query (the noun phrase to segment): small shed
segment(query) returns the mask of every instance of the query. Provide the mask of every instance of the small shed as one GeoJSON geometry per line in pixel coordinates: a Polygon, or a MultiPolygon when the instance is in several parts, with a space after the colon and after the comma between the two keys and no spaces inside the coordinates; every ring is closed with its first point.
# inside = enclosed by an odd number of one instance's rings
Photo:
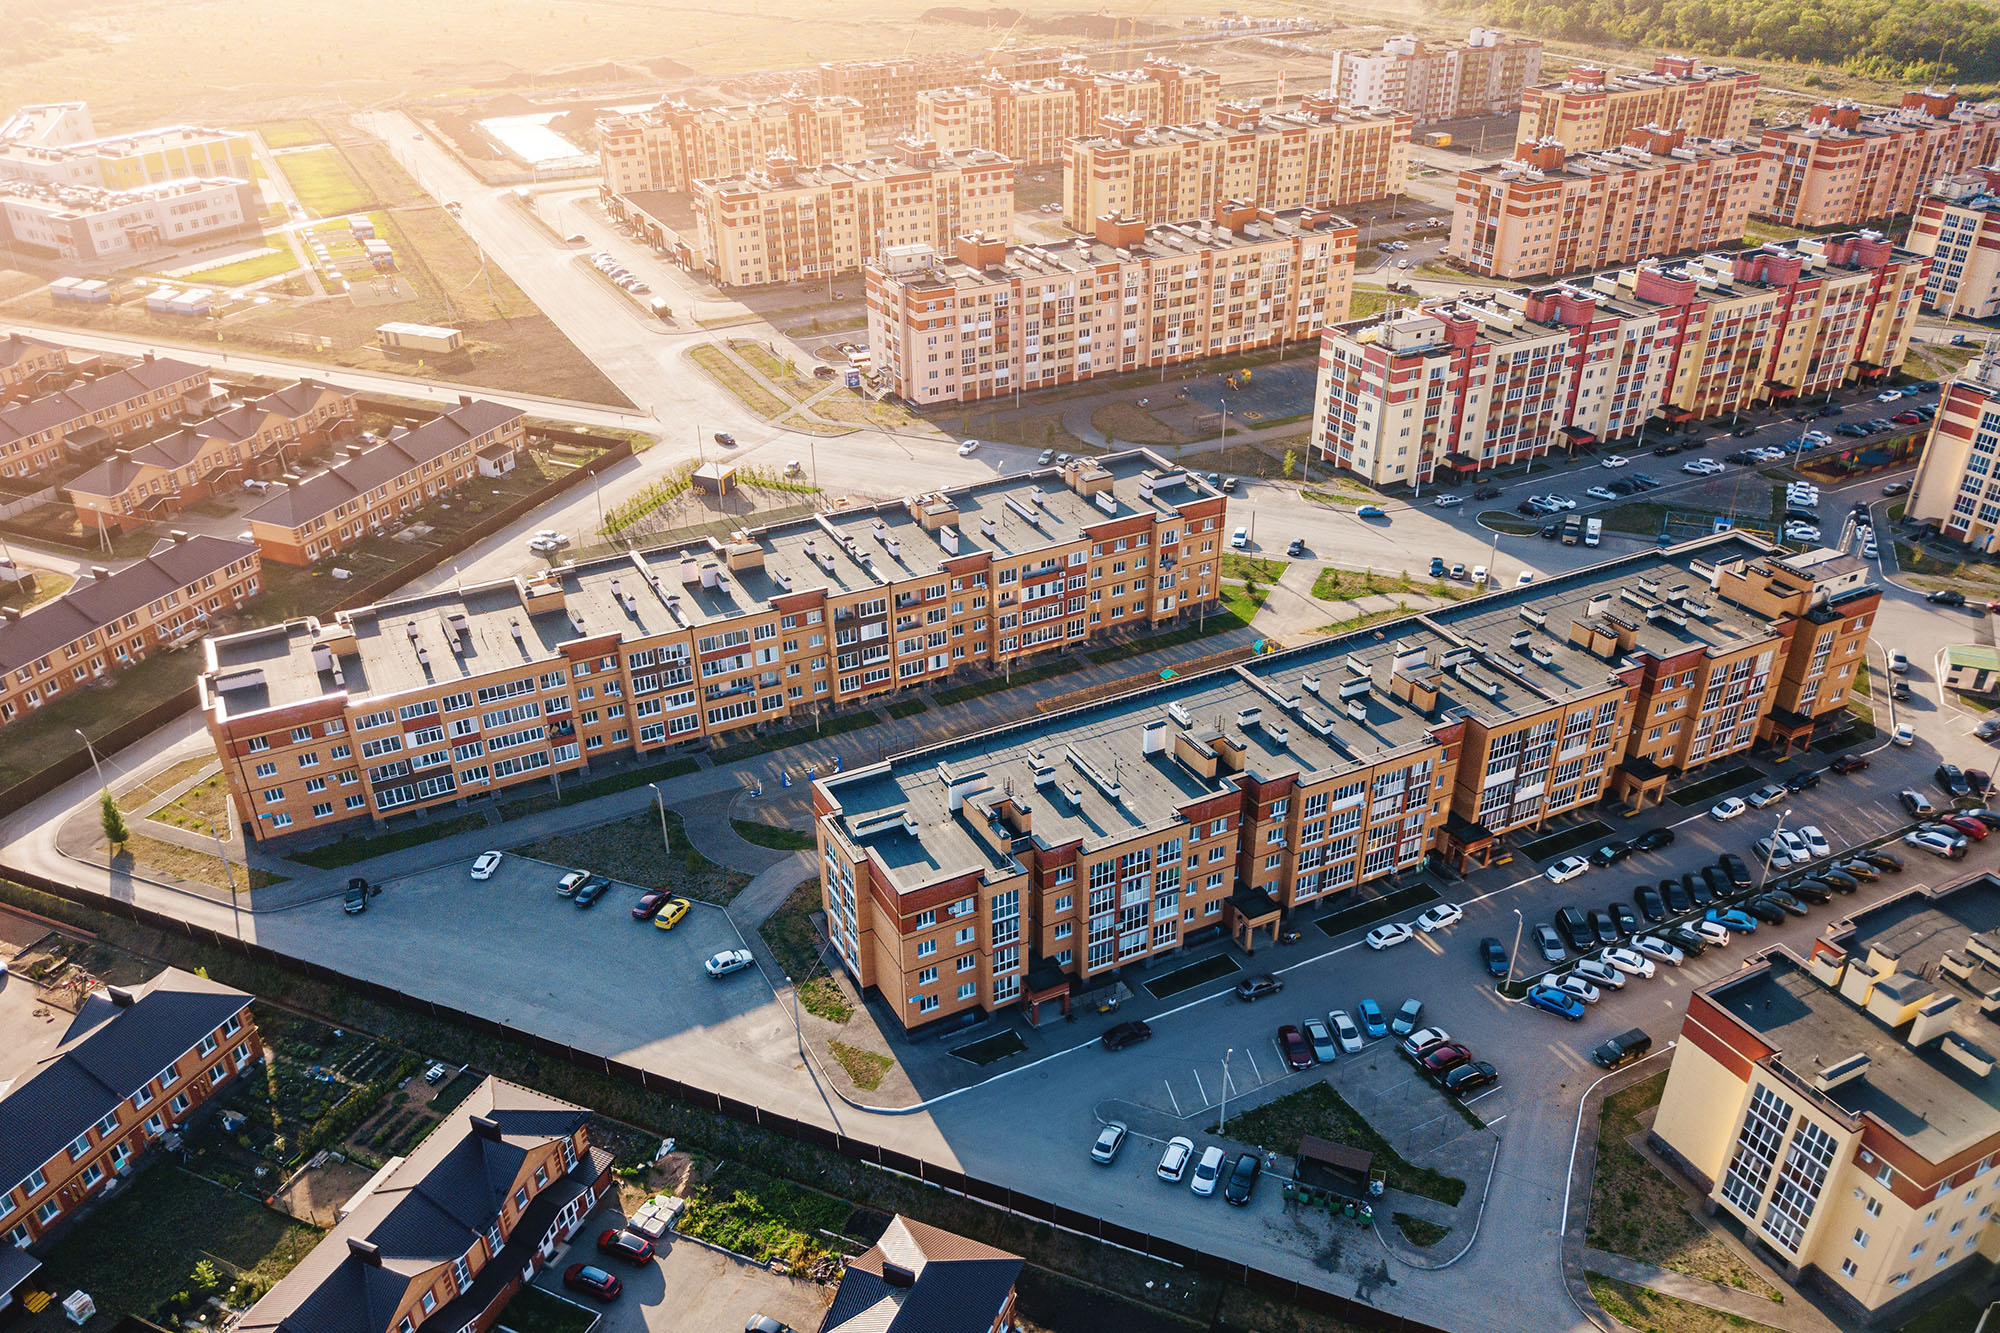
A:
{"type": "Polygon", "coordinates": [[[1372,1154],[1309,1135],[1302,1137],[1295,1161],[1292,1183],[1295,1189],[1310,1196],[1329,1196],[1340,1199],[1365,1200],[1371,1195],[1372,1154]]]}
{"type": "Polygon", "coordinates": [[[692,475],[692,484],[697,490],[718,496],[726,495],[734,484],[733,480],[739,466],[733,462],[715,461],[702,464],[692,475]]]}
{"type": "Polygon", "coordinates": [[[400,321],[394,321],[377,327],[375,331],[384,349],[436,353],[451,353],[462,349],[463,334],[459,329],[400,321]]]}
{"type": "Polygon", "coordinates": [[[517,458],[517,451],[507,444],[495,444],[480,451],[477,457],[477,469],[480,475],[491,478],[503,477],[515,469],[517,458]]]}

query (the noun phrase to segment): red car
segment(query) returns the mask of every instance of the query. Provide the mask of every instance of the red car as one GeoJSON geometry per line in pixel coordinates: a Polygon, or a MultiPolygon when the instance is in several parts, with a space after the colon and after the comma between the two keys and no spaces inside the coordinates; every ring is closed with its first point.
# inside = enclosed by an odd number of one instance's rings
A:
{"type": "Polygon", "coordinates": [[[1870,761],[1867,757],[1852,753],[1847,753],[1836,757],[1829,766],[1830,770],[1837,774],[1846,774],[1863,770],[1869,767],[1870,761]]]}
{"type": "Polygon", "coordinates": [[[654,1258],[655,1250],[653,1244],[645,1238],[628,1230],[613,1228],[601,1232],[596,1246],[601,1253],[625,1260],[636,1265],[649,1262],[654,1258]]]}
{"type": "Polygon", "coordinates": [[[1914,411],[1904,411],[1891,418],[1892,422],[1898,424],[1918,424],[1924,419],[1920,414],[1914,411]]]}
{"type": "Polygon", "coordinates": [[[636,920],[649,920],[657,914],[670,896],[666,891],[649,891],[641,896],[631,910],[631,917],[636,920]]]}
{"type": "Polygon", "coordinates": [[[1946,816],[1940,821],[1975,841],[1983,840],[1991,831],[1983,822],[1963,816],[1946,816]]]}
{"type": "Polygon", "coordinates": [[[1470,1049],[1461,1043],[1447,1042],[1425,1053],[1420,1060],[1426,1073],[1434,1079],[1440,1078],[1454,1068],[1471,1060],[1474,1056],[1470,1049]]]}
{"type": "Polygon", "coordinates": [[[1277,1032],[1277,1040],[1286,1061],[1293,1070],[1304,1070],[1312,1067],[1315,1062],[1312,1052],[1299,1026],[1287,1024],[1280,1027],[1277,1032]]]}
{"type": "Polygon", "coordinates": [[[570,1265],[565,1271],[562,1282],[566,1288],[586,1293],[603,1302],[615,1301],[622,1292],[622,1283],[619,1278],[595,1266],[578,1263],[570,1265]]]}

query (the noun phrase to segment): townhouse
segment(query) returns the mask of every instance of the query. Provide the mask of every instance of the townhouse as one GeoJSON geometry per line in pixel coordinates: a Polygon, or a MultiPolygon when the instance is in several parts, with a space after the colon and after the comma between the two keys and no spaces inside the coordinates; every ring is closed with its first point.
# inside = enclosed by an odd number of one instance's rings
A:
{"type": "Polygon", "coordinates": [[[1905,244],[1907,248],[1932,260],[1922,304],[1946,315],[1978,319],[2000,317],[2000,165],[1977,166],[1965,173],[1936,180],[1918,203],[1905,244]]]}
{"type": "Polygon", "coordinates": [[[177,514],[196,501],[248,479],[273,475],[329,440],[335,431],[356,419],[355,394],[311,379],[304,380],[134,446],[115,449],[109,459],[70,481],[66,487],[83,532],[119,532],[177,514]]]}
{"type": "Polygon", "coordinates": [[[1769,152],[1752,142],[1695,140],[1682,131],[1646,126],[1630,131],[1618,146],[1600,152],[1573,154],[1553,140],[1519,144],[1511,161],[1463,171],[1458,176],[1448,253],[1472,271],[1503,277],[1558,276],[1711,248],[1740,241],[1751,213],[1758,211],[1769,152]]]}
{"type": "Polygon", "coordinates": [[[615,196],[653,190],[686,191],[699,179],[731,176],[762,166],[772,154],[782,154],[810,164],[858,159],[867,155],[861,104],[849,97],[816,97],[795,93],[772,100],[727,106],[695,106],[681,99],[666,99],[644,111],[600,117],[595,126],[607,189],[615,196]]]}
{"type": "Polygon", "coordinates": [[[25,478],[59,465],[66,455],[104,448],[128,435],[175,420],[208,403],[213,395],[208,368],[147,354],[136,364],[31,400],[0,407],[0,475],[25,478]]]}
{"type": "Polygon", "coordinates": [[[926,247],[906,247],[865,265],[871,355],[889,390],[916,404],[968,401],[1271,346],[1315,341],[1322,325],[1344,319],[1350,306],[1357,237],[1356,227],[1328,212],[1224,206],[1212,222],[1150,227],[1131,219],[1099,218],[1094,239],[1049,246],[1012,246],[978,236],[961,236],[947,255],[926,247]]]}
{"type": "Polygon", "coordinates": [[[1036,654],[1091,642],[1116,631],[1151,633],[1212,609],[1225,516],[1222,496],[1162,458],[1137,450],[870,507],[852,507],[694,544],[629,552],[519,578],[432,593],[209,640],[200,683],[203,711],[241,818],[258,837],[334,829],[344,822],[467,800],[528,781],[816,718],[828,710],[950,677],[968,667],[1004,669],[1036,654]]]}
{"type": "Polygon", "coordinates": [[[841,1279],[818,1333],[1003,1333],[1012,1326],[1016,1285],[1023,1263],[1022,1258],[897,1214],[874,1246],[844,1261],[841,1279]]]}
{"type": "MultiPolygon", "coordinates": [[[[33,184],[122,191],[187,179],[220,178],[247,181],[253,177],[251,139],[244,132],[191,126],[168,126],[123,135],[74,139],[63,133],[0,137],[0,179],[33,184]]],[[[84,110],[82,123],[89,134],[88,110],[84,110]]]]}
{"type": "Polygon", "coordinates": [[[1750,134],[1759,75],[1731,68],[1705,67],[1689,57],[1656,57],[1651,73],[1616,75],[1598,66],[1574,66],[1560,82],[1526,88],[1523,93],[1516,142],[1557,141],[1573,154],[1618,146],[1632,129],[1648,125],[1681,130],[1696,138],[1741,140],[1750,134]]]}
{"type": "Polygon", "coordinates": [[[65,1030],[60,1044],[30,1073],[0,1095],[0,1237],[13,1247],[34,1247],[64,1229],[82,1209],[115,1189],[155,1146],[177,1147],[179,1131],[201,1116],[209,1099],[264,1054],[246,993],[171,967],[141,985],[98,989],[88,994],[65,1030]]]}
{"type": "Polygon", "coordinates": [[[1380,485],[1469,477],[1492,466],[1638,435],[1655,415],[1674,422],[1710,419],[1761,401],[1782,401],[1888,375],[1905,358],[1929,261],[1897,249],[1877,233],[1863,232],[1768,244],[1759,249],[1639,267],[1572,283],[1443,300],[1327,328],[1323,337],[1311,448],[1320,458],[1380,485]]]}
{"type": "Polygon", "coordinates": [[[1066,142],[1080,133],[1092,133],[1105,116],[1129,116],[1144,125],[1200,124],[1215,118],[1220,90],[1220,75],[1212,71],[1153,57],[1137,71],[1099,74],[1080,66],[1067,67],[1057,76],[1030,80],[1010,79],[991,72],[977,83],[924,90],[917,95],[917,135],[935,140],[941,149],[986,148],[1030,167],[1062,161],[1066,142]]]}
{"type": "Polygon", "coordinates": [[[905,136],[888,156],[813,167],[784,156],[773,157],[761,168],[736,176],[696,181],[693,194],[699,265],[725,287],[744,287],[831,277],[858,271],[866,261],[903,245],[948,246],[955,237],[968,232],[1006,236],[1014,208],[1015,162],[984,149],[943,152],[932,142],[905,136]]]}
{"type": "Polygon", "coordinates": [[[258,229],[262,196],[249,180],[232,178],[186,178],[116,190],[0,179],[0,246],[82,261],[116,260],[163,248],[174,248],[258,229]]]}
{"type": "Polygon", "coordinates": [[[921,90],[948,84],[963,76],[967,57],[956,52],[906,56],[890,59],[823,62],[817,67],[817,91],[820,96],[853,98],[862,107],[864,130],[870,138],[889,138],[907,133],[916,122],[916,98],[921,90]]]}
{"type": "Polygon", "coordinates": [[[142,558],[116,571],[96,566],[64,595],[23,612],[12,607],[0,608],[0,726],[13,722],[68,693],[79,692],[158,651],[172,651],[188,643],[258,594],[261,568],[257,547],[251,542],[175,531],[142,558]]]}
{"type": "Polygon", "coordinates": [[[0,401],[32,398],[61,379],[70,369],[67,354],[62,347],[9,330],[0,340],[0,401]]]}
{"type": "Polygon", "coordinates": [[[1507,36],[1493,29],[1473,27],[1464,42],[1427,41],[1408,34],[1387,38],[1379,51],[1345,50],[1335,53],[1329,94],[1345,105],[1391,109],[1408,113],[1416,126],[1464,118],[1490,116],[1519,110],[1525,88],[1539,81],[1544,45],[1537,39],[1507,36]]]}
{"type": "Polygon", "coordinates": [[[2000,880],[1983,875],[1944,887],[1917,887],[1828,925],[1803,956],[1782,944],[1691,994],[1650,1138],[1653,1146],[1707,1194],[1707,1208],[1720,1214],[1791,1281],[1805,1281],[1850,1320],[1894,1326],[1968,1270],[1985,1268],[2000,1251],[1993,1213],[2000,1186],[2000,1075],[1995,1074],[1994,996],[2000,992],[2000,880]]]}
{"type": "Polygon", "coordinates": [[[1913,211],[1933,183],[2000,157],[2000,103],[1968,104],[1957,94],[1927,89],[1904,94],[1898,109],[1874,114],[1846,102],[1813,107],[1800,124],[1766,128],[1761,143],[1772,155],[1761,216],[1804,229],[1852,225],[1913,211]]]}
{"type": "Polygon", "coordinates": [[[1150,223],[1211,216],[1228,199],[1275,210],[1332,207],[1402,194],[1406,183],[1411,119],[1407,113],[1347,108],[1318,93],[1304,98],[1296,110],[1268,114],[1254,103],[1223,102],[1210,123],[1152,127],[1132,117],[1108,116],[1067,145],[1064,169],[1064,222],[1074,230],[1089,232],[1100,215],[1131,216],[1150,223]]]}
{"type": "Polygon", "coordinates": [[[266,559],[301,566],[328,557],[354,542],[401,521],[411,511],[453,491],[476,475],[483,459],[497,468],[526,445],[525,414],[520,409],[462,395],[457,407],[414,427],[394,427],[379,444],[344,446],[329,467],[311,475],[284,474],[270,499],[247,512],[249,532],[266,559]]]}
{"type": "Polygon", "coordinates": [[[483,1333],[497,1324],[515,1293],[584,1228],[597,1201],[617,1195],[610,1152],[589,1142],[590,1110],[489,1076],[405,1157],[395,1158],[343,1205],[339,1221],[302,1261],[253,1305],[233,1327],[250,1333],[413,1333],[420,1327],[455,1333],[483,1333]]]}
{"type": "Polygon", "coordinates": [[[1988,353],[1968,365],[1943,388],[1919,462],[1906,510],[1908,517],[1934,526],[1942,534],[1980,551],[1991,551],[2000,532],[2000,466],[1996,466],[1996,450],[2000,450],[2000,359],[1988,353]]]}

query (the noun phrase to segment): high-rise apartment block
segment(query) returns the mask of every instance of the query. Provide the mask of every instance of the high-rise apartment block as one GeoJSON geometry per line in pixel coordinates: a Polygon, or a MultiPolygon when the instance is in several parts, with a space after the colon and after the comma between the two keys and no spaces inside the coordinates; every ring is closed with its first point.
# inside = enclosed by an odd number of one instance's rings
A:
{"type": "Polygon", "coordinates": [[[1357,240],[1356,227],[1327,212],[1259,210],[1235,205],[1208,222],[1150,227],[1131,219],[1099,218],[1095,238],[1054,245],[1018,246],[966,235],[944,254],[926,246],[889,251],[866,265],[870,353],[892,392],[918,405],[971,401],[1289,343],[1314,343],[1323,324],[1344,319],[1349,308],[1357,240]]]}
{"type": "Polygon", "coordinates": [[[1332,97],[1348,105],[1409,112],[1415,125],[1518,111],[1524,90],[1539,80],[1544,46],[1539,39],[1506,36],[1494,30],[1474,27],[1463,43],[1427,41],[1407,34],[1386,39],[1379,51],[1351,50],[1336,53],[1331,84],[1332,97]]]}
{"type": "Polygon", "coordinates": [[[1764,129],[1761,142],[1773,155],[1762,215],[1801,228],[1849,226],[1913,211],[1933,182],[2000,158],[2000,103],[1965,104],[1957,94],[1927,89],[1904,94],[1898,110],[1871,114],[1849,103],[1813,107],[1802,124],[1764,129]]]}
{"type": "Polygon", "coordinates": [[[1075,230],[1087,232],[1104,215],[1136,217],[1149,223],[1210,216],[1231,199],[1274,210],[1335,207],[1401,195],[1407,178],[1411,117],[1403,112],[1353,110],[1317,93],[1305,98],[1297,110],[1268,114],[1252,103],[1222,103],[1212,123],[1151,127],[1131,118],[1111,117],[1068,145],[1064,171],[1064,222],[1075,230]]]}
{"type": "Polygon", "coordinates": [[[1490,467],[1541,457],[1555,450],[1632,437],[1657,413],[1671,421],[1710,419],[1757,403],[1825,392],[1844,382],[1885,377],[1904,359],[1928,261],[1897,249],[1878,234],[1863,232],[1773,244],[1755,250],[1638,267],[1572,284],[1434,302],[1328,328],[1323,341],[1311,448],[1320,458],[1379,485],[1468,477],[1490,467]]]}
{"type": "Polygon", "coordinates": [[[651,190],[686,191],[699,179],[725,177],[760,168],[772,154],[782,154],[808,164],[855,160],[867,155],[861,104],[851,98],[795,94],[768,101],[721,107],[694,106],[681,99],[665,100],[647,111],[602,117],[595,123],[607,188],[615,195],[651,190]]]}
{"type": "Polygon", "coordinates": [[[1905,244],[1912,252],[1928,256],[1932,263],[1922,303],[1943,314],[1978,319],[2000,316],[2000,164],[1977,166],[1967,173],[1937,180],[1919,202],[1905,244]]]}
{"type": "Polygon", "coordinates": [[[900,246],[921,245],[943,248],[966,232],[1006,235],[1014,209],[1015,162],[985,149],[943,151],[930,142],[905,137],[891,155],[812,167],[777,156],[755,171],[695,182],[693,198],[700,264],[718,284],[734,287],[807,280],[855,272],[867,261],[900,246]]]}
{"type": "Polygon", "coordinates": [[[1657,57],[1651,74],[1615,75],[1600,67],[1575,66],[1561,82],[1528,88],[1523,92],[1517,142],[1553,139],[1574,154],[1618,146],[1630,130],[1648,125],[1683,130],[1691,136],[1708,139],[1741,139],[1748,135],[1760,76],[1731,68],[1703,67],[1686,57],[1657,57]]]}
{"type": "Polygon", "coordinates": [[[909,133],[916,122],[917,94],[928,88],[943,86],[964,78],[968,59],[959,52],[898,57],[893,59],[822,62],[816,71],[820,96],[852,98],[862,106],[865,132],[872,138],[887,138],[909,133]]]}
{"type": "Polygon", "coordinates": [[[1914,481],[1907,509],[1908,518],[1933,524],[1945,535],[1985,552],[1993,549],[2000,532],[2000,396],[2000,359],[1989,354],[1970,364],[1946,386],[1940,397],[1914,481]]]}
{"type": "Polygon", "coordinates": [[[1067,141],[1079,134],[1091,134],[1106,116],[1130,117],[1146,125],[1202,123],[1216,116],[1221,78],[1216,72],[1153,58],[1135,72],[1095,73],[1079,65],[1066,68],[1054,78],[1024,81],[989,75],[978,83],[923,90],[917,97],[917,134],[934,139],[941,148],[988,148],[1028,166],[1060,161],[1067,141]]]}
{"type": "Polygon", "coordinates": [[[1471,271],[1503,277],[1557,276],[1711,248],[1738,241],[1760,201],[1768,152],[1749,141],[1708,141],[1647,125],[1629,132],[1617,148],[1573,154],[1553,140],[1520,144],[1512,161],[1460,172],[1448,254],[1471,271]]]}

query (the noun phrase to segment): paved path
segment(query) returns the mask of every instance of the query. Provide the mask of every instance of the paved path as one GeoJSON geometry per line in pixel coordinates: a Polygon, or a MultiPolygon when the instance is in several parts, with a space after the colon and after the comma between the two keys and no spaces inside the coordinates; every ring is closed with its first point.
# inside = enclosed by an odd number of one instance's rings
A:
{"type": "Polygon", "coordinates": [[[787,855],[758,874],[729,904],[729,914],[741,930],[754,931],[779,908],[799,884],[813,877],[815,866],[815,852],[802,850],[787,855]]]}
{"type": "Polygon", "coordinates": [[[1838,1326],[1802,1299],[1788,1299],[1782,1304],[1737,1288],[1646,1264],[1596,1249],[1584,1249],[1584,1264],[1588,1270],[1764,1325],[1797,1333],[1838,1333],[1838,1326]]]}
{"type": "MultiPolygon", "coordinates": [[[[732,827],[732,809],[738,799],[738,794],[726,788],[693,801],[680,803],[675,808],[683,817],[683,828],[690,843],[711,861],[754,876],[786,858],[787,852],[754,844],[741,836],[732,827]]],[[[764,818],[755,822],[780,822],[764,818]]]]}

